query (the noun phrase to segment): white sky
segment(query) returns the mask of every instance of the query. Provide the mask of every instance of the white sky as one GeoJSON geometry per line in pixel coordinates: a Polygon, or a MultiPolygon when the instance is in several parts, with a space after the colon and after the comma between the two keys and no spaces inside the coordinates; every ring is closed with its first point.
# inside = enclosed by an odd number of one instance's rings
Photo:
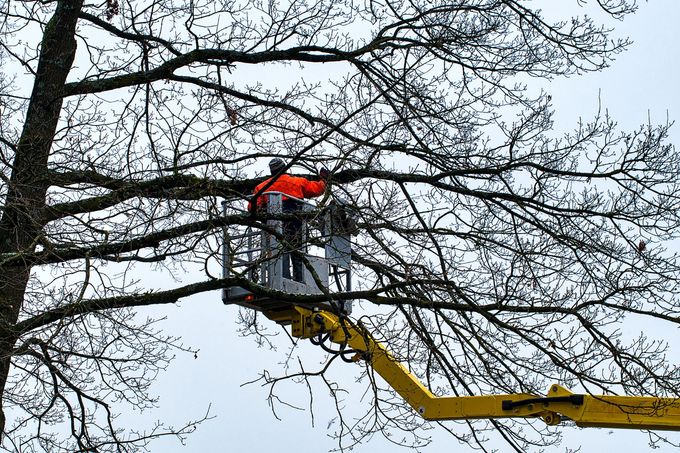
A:
{"type": "MultiPolygon", "coordinates": [[[[161,395],[161,412],[144,416],[146,420],[158,418],[178,423],[189,418],[200,418],[211,404],[211,412],[216,418],[200,426],[183,447],[173,440],[154,443],[151,451],[177,452],[214,451],[275,451],[279,453],[299,453],[328,451],[337,445],[327,435],[327,427],[334,416],[324,392],[314,395],[316,423],[312,426],[309,410],[300,411],[281,408],[280,421],[275,418],[267,403],[268,389],[253,385],[241,387],[243,383],[254,379],[266,368],[281,369],[280,364],[287,356],[286,342],[276,351],[259,348],[251,338],[241,338],[236,333],[237,307],[224,307],[217,292],[188,299],[163,313],[169,317],[166,326],[168,333],[182,335],[185,343],[201,350],[197,359],[182,354],[171,366],[170,370],[159,377],[155,391],[161,395]]],[[[553,96],[558,131],[574,128],[580,116],[587,120],[597,111],[599,100],[623,129],[632,129],[645,122],[657,123],[680,118],[680,97],[677,86],[680,33],[676,24],[680,16],[680,2],[676,0],[641,2],[639,12],[617,26],[617,34],[631,37],[635,44],[605,72],[553,82],[546,86],[553,96]]],[[[618,430],[562,428],[566,442],[546,452],[564,452],[581,444],[583,453],[605,449],[612,451],[648,451],[647,438],[643,432],[618,430]]],[[[430,432],[434,443],[422,450],[428,453],[467,451],[436,425],[430,432]]],[[[372,441],[355,448],[354,453],[399,451],[377,435],[372,441]]],[[[279,393],[291,396],[292,402],[306,406],[305,384],[288,385],[279,393]]],[[[319,356],[310,344],[300,351],[310,355],[297,354],[311,371],[321,368],[319,356]]],[[[338,363],[335,368],[349,367],[342,372],[349,388],[357,373],[357,367],[338,363]]],[[[348,411],[365,409],[369,403],[360,401],[360,395],[351,395],[355,402],[348,403],[348,411]]],[[[680,124],[672,130],[673,143],[680,137],[680,124]]],[[[576,6],[576,0],[570,0],[568,6],[576,6]]],[[[663,447],[659,452],[674,451],[663,447]]],[[[331,430],[338,427],[336,422],[331,425],[331,430]]],[[[500,452],[508,449],[499,445],[500,452]]],[[[272,332],[278,329],[271,323],[272,332]]],[[[680,442],[680,434],[673,437],[680,442]]]]}

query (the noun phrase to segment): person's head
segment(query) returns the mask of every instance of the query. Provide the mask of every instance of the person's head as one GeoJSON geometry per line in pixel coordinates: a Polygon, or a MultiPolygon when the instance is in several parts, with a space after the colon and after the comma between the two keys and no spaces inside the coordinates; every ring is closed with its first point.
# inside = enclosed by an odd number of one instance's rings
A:
{"type": "Polygon", "coordinates": [[[274,175],[279,173],[284,169],[286,165],[284,161],[280,158],[274,158],[269,162],[269,166],[271,175],[274,175]]]}

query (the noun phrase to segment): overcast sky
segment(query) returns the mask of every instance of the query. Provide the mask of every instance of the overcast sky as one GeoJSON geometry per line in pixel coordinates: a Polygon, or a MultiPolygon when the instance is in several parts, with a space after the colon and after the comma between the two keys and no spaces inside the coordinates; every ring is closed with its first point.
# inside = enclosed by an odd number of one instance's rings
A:
{"type": "MultiPolygon", "coordinates": [[[[163,313],[169,317],[166,332],[183,336],[185,343],[201,350],[197,359],[183,354],[171,365],[171,369],[159,377],[155,390],[160,394],[162,411],[145,417],[171,419],[176,423],[203,415],[209,406],[214,419],[201,425],[184,448],[173,440],[155,443],[151,451],[179,452],[212,451],[274,451],[278,453],[299,453],[328,451],[337,445],[326,433],[338,427],[324,391],[314,396],[315,422],[313,427],[306,401],[304,383],[280,388],[280,395],[290,395],[291,402],[302,403],[305,410],[278,407],[281,420],[276,419],[267,403],[268,389],[255,385],[240,386],[258,377],[259,373],[268,368],[280,369],[288,351],[284,340],[276,351],[258,347],[252,338],[240,338],[236,332],[237,307],[223,307],[218,293],[210,293],[189,299],[163,313]]],[[[677,86],[680,2],[676,0],[641,1],[639,13],[617,26],[617,35],[630,36],[635,42],[607,71],[582,77],[555,81],[546,86],[553,96],[558,131],[574,128],[580,116],[587,120],[594,115],[600,102],[619,123],[622,129],[632,129],[649,120],[658,123],[680,118],[680,97],[677,86]]],[[[564,452],[581,444],[583,453],[605,449],[612,451],[648,451],[646,434],[640,432],[619,430],[562,428],[565,438],[563,445],[546,451],[564,452]]],[[[464,451],[453,438],[434,425],[432,444],[422,451],[429,453],[464,451]]],[[[310,344],[295,352],[311,371],[321,368],[319,356],[310,344]]],[[[394,447],[377,436],[373,440],[354,449],[355,453],[395,451],[394,447]]],[[[369,402],[361,402],[361,395],[350,395],[347,410],[366,408],[369,402]]],[[[346,379],[352,381],[357,374],[357,366],[347,365],[346,379]]],[[[680,137],[680,126],[672,130],[673,143],[680,137]]],[[[564,1],[560,4],[576,5],[576,0],[564,1]]],[[[677,336],[677,330],[671,330],[668,337],[677,336]]],[[[272,324],[272,332],[280,332],[272,324]]],[[[676,451],[666,448],[657,451],[676,451]]],[[[673,436],[680,442],[680,435],[673,436]]]]}

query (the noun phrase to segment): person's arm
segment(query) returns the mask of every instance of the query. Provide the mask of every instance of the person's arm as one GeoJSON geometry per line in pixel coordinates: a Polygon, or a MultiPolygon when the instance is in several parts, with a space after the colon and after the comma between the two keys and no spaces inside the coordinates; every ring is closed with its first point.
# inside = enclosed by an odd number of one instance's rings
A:
{"type": "Polygon", "coordinates": [[[263,188],[268,184],[271,179],[270,178],[258,184],[253,191],[251,198],[248,203],[248,212],[254,213],[258,208],[263,207],[266,203],[266,197],[261,193],[263,188]]]}
{"type": "Polygon", "coordinates": [[[305,198],[317,197],[323,195],[326,189],[326,183],[324,180],[314,181],[308,180],[304,178],[300,178],[301,180],[301,187],[305,198]]]}

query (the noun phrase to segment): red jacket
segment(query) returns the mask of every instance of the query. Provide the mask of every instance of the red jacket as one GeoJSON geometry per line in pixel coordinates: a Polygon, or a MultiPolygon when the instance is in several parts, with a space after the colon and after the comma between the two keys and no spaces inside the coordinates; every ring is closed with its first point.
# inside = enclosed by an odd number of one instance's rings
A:
{"type": "MultiPolygon", "coordinates": [[[[315,197],[322,195],[326,188],[326,182],[322,180],[316,181],[311,181],[302,177],[297,177],[286,174],[279,175],[269,186],[272,177],[257,185],[254,190],[254,194],[260,193],[257,199],[257,207],[265,206],[267,197],[262,195],[260,192],[266,185],[267,187],[263,192],[279,192],[300,199],[315,197]]],[[[251,207],[251,203],[249,203],[249,208],[251,207]]],[[[287,199],[284,195],[283,199],[287,199]]]]}

